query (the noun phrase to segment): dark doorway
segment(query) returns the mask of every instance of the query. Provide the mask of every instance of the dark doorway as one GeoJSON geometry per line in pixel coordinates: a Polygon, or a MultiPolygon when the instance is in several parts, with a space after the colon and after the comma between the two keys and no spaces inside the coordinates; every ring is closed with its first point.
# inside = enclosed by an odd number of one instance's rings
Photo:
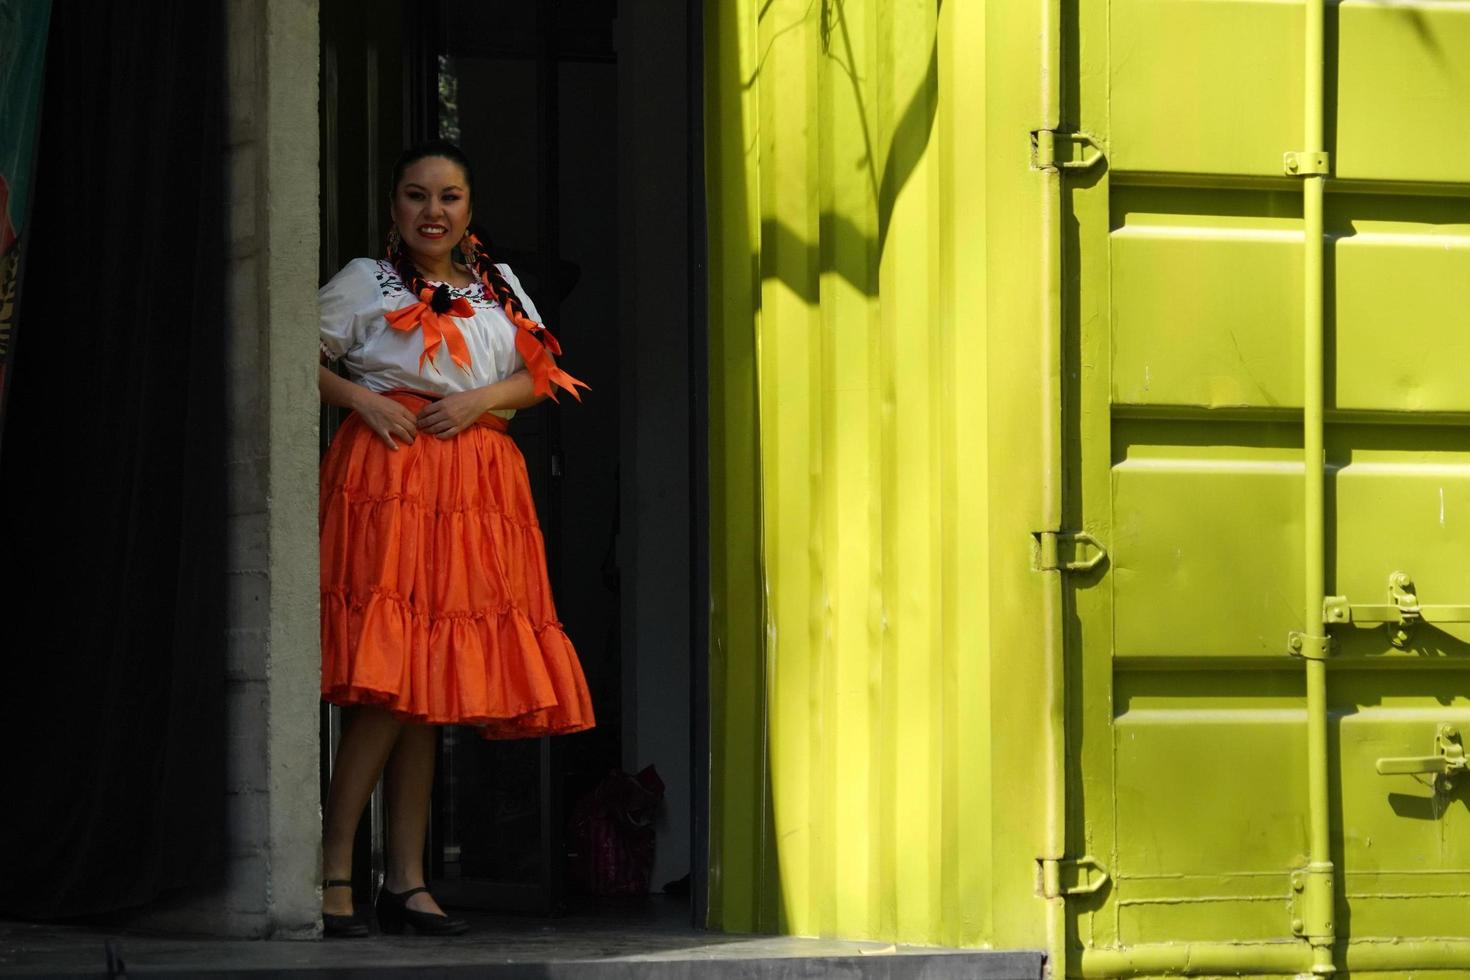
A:
{"type": "MultiPolygon", "coordinates": [[[[699,13],[680,3],[619,4],[612,0],[470,4],[328,1],[322,9],[323,280],[356,255],[381,253],[389,168],[401,146],[436,134],[460,143],[477,167],[476,221],[490,233],[496,257],[511,264],[567,352],[562,364],[593,388],[582,404],[567,399],[518,414],[510,429],[526,459],[545,539],[559,614],[581,657],[599,720],[594,731],[555,739],[486,743],[472,729],[444,729],[429,853],[438,898],[461,907],[536,913],[589,905],[570,817],[608,772],[655,766],[666,788],[650,885],[656,895],[674,881],[671,904],[703,921],[704,627],[708,596],[702,569],[703,419],[702,165],[699,150],[699,13]]],[[[382,828],[376,805],[362,833],[359,881],[377,880],[382,828]]],[[[330,759],[334,720],[324,711],[324,762],[330,759]]]]}

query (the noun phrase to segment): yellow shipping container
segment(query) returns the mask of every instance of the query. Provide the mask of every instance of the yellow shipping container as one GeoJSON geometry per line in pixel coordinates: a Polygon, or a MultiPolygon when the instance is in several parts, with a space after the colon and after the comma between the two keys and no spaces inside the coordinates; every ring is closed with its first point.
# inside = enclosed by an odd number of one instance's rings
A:
{"type": "Polygon", "coordinates": [[[1470,7],[1458,0],[1114,0],[1109,4],[872,0],[709,0],[706,11],[711,393],[712,741],[710,923],[718,927],[949,945],[1046,948],[1068,974],[1088,976],[1453,970],[1469,976],[1470,820],[1461,732],[1470,722],[1470,7]]]}

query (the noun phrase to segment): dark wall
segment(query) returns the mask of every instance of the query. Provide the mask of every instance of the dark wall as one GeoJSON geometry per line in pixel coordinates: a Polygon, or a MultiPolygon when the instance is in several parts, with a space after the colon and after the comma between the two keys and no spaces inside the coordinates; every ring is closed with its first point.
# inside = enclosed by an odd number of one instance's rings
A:
{"type": "Polygon", "coordinates": [[[602,740],[617,730],[618,663],[616,645],[617,591],[609,561],[616,521],[619,399],[617,234],[616,65],[608,59],[575,58],[557,62],[552,119],[540,120],[547,94],[541,65],[524,50],[516,52],[472,48],[455,58],[461,143],[477,167],[476,218],[528,288],[550,328],[564,346],[563,366],[592,387],[581,403],[563,396],[561,403],[522,413],[512,428],[525,453],[548,535],[549,557],[559,612],[582,660],[599,714],[599,732],[589,740],[602,740]],[[550,148],[538,142],[542,124],[558,145],[550,148]],[[543,170],[554,166],[554,182],[543,170]]]}
{"type": "Polygon", "coordinates": [[[193,0],[154,0],[143,8],[97,0],[59,0],[54,6],[16,354],[0,464],[0,540],[9,583],[3,602],[6,675],[0,707],[8,744],[0,832],[0,913],[29,917],[69,916],[141,906],[171,889],[209,879],[218,868],[224,828],[225,309],[225,68],[223,4],[193,0]]]}
{"type": "Polygon", "coordinates": [[[631,767],[656,762],[668,786],[665,811],[657,826],[660,837],[654,887],[690,872],[691,744],[691,677],[694,660],[706,654],[694,647],[691,614],[707,614],[709,597],[691,595],[694,556],[691,547],[691,338],[700,327],[691,317],[689,101],[699,96],[690,87],[689,5],[681,0],[642,0],[621,5],[619,13],[619,250],[623,386],[621,414],[623,564],[626,569],[623,610],[624,682],[624,763],[631,767]]]}
{"type": "Polygon", "coordinates": [[[598,730],[566,741],[563,757],[590,768],[619,765],[631,771],[654,763],[669,789],[661,818],[654,888],[689,871],[691,663],[698,654],[691,645],[689,185],[689,28],[687,10],[680,2],[621,3],[562,0],[554,5],[554,79],[545,76],[547,6],[492,3],[451,10],[456,25],[444,35],[458,79],[458,128],[493,198],[481,193],[476,216],[508,254],[521,253],[519,270],[566,349],[565,367],[593,385],[588,397],[518,419],[514,431],[526,452],[546,525],[557,605],[586,668],[599,717],[598,730]],[[554,281],[574,266],[576,285],[562,296],[554,281]],[[539,146],[550,102],[555,144],[539,146]]]}

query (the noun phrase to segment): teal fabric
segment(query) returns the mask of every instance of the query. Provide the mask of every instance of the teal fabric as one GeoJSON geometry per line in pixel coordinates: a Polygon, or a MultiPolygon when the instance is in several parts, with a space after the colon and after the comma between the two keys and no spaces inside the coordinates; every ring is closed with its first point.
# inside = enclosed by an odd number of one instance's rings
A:
{"type": "Polygon", "coordinates": [[[43,70],[51,6],[50,0],[0,0],[0,121],[0,178],[8,190],[6,207],[10,227],[18,236],[25,222],[30,196],[33,156],[43,81],[43,70]]]}

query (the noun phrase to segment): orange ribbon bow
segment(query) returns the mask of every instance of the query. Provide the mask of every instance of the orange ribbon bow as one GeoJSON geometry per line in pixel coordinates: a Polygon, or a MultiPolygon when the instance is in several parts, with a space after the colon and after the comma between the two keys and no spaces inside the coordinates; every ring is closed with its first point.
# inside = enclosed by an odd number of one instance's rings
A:
{"type": "Polygon", "coordinates": [[[516,346],[533,380],[533,390],[538,395],[551,397],[553,401],[557,400],[553,385],[558,386],[572,393],[575,398],[580,401],[579,386],[590,390],[590,386],[566,373],[556,366],[552,355],[560,355],[562,351],[554,336],[540,324],[515,310],[508,300],[502,310],[517,328],[516,346]]]}
{"type": "Polygon", "coordinates": [[[408,332],[417,327],[422,327],[424,348],[419,360],[419,370],[422,374],[425,362],[432,364],[441,342],[446,345],[452,361],[463,370],[468,370],[471,364],[471,356],[460,328],[452,318],[468,318],[473,316],[473,307],[467,299],[459,297],[452,300],[448,310],[442,314],[432,309],[431,302],[434,290],[427,287],[419,292],[420,302],[389,313],[385,317],[393,329],[408,332]]]}

